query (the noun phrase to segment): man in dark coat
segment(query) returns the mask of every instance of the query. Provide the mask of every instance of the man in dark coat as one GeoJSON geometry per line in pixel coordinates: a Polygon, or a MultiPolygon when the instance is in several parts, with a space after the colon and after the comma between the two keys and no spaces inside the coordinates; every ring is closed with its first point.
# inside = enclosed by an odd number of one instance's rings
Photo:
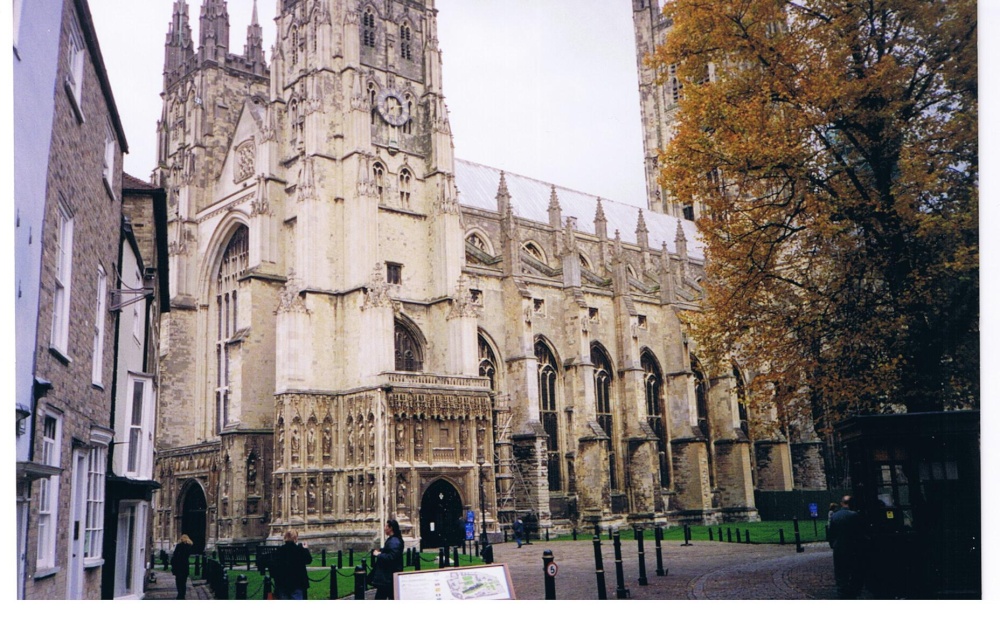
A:
{"type": "Polygon", "coordinates": [[[525,529],[524,524],[520,518],[516,518],[513,526],[513,530],[514,538],[518,548],[522,547],[522,541],[525,535],[525,529]]]}
{"type": "Polygon", "coordinates": [[[277,599],[300,600],[306,599],[309,584],[307,568],[312,558],[307,546],[297,543],[298,532],[294,530],[287,530],[284,535],[284,544],[273,554],[271,564],[271,572],[275,587],[275,595],[277,599]]]}
{"type": "Polygon", "coordinates": [[[841,508],[830,517],[828,532],[829,544],[833,551],[835,578],[839,599],[856,599],[860,593],[863,585],[864,559],[865,544],[867,540],[865,525],[861,514],[852,509],[852,498],[845,495],[841,502],[841,508]]]}
{"type": "Polygon", "coordinates": [[[378,548],[373,551],[374,560],[373,581],[376,590],[375,600],[385,600],[394,599],[394,574],[403,571],[403,562],[404,544],[398,522],[391,518],[385,523],[384,532],[387,538],[382,548],[378,548]]]}
{"type": "Polygon", "coordinates": [[[171,571],[175,577],[177,593],[176,599],[186,599],[186,593],[187,581],[190,569],[190,557],[194,551],[193,543],[187,534],[182,534],[180,539],[174,550],[171,560],[171,571]]]}

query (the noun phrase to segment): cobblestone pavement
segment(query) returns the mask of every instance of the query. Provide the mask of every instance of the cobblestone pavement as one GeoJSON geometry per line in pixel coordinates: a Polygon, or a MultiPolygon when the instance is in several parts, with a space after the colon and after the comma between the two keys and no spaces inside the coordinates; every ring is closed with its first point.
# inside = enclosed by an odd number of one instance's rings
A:
{"type": "MultiPolygon", "coordinates": [[[[627,597],[634,600],[685,599],[731,600],[736,599],[771,599],[796,600],[836,598],[831,552],[826,543],[806,544],[802,553],[796,553],[794,545],[740,544],[697,542],[685,547],[679,542],[662,542],[662,553],[665,576],[656,576],[655,545],[647,541],[645,545],[645,562],[648,585],[640,587],[637,545],[635,541],[622,541],[622,570],[627,597]]],[[[494,545],[495,562],[508,564],[517,599],[544,599],[543,551],[551,549],[559,570],[556,579],[556,599],[561,600],[582,600],[597,599],[597,582],[593,541],[535,542],[519,549],[512,543],[494,545]]],[[[613,543],[605,539],[600,542],[608,599],[617,599],[618,590],[613,543]]]]}
{"type": "MultiPolygon", "coordinates": [[[[153,569],[153,574],[156,578],[155,582],[147,583],[143,600],[155,600],[176,599],[177,593],[175,578],[169,571],[157,570],[153,569]]],[[[193,579],[189,577],[186,592],[186,600],[208,600],[213,599],[212,594],[205,581],[201,579],[193,579]]]]}

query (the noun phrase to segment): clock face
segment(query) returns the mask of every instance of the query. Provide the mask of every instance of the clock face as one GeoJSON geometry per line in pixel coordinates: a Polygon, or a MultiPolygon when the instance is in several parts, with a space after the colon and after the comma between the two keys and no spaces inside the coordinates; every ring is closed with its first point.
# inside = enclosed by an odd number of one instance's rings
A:
{"type": "Polygon", "coordinates": [[[383,89],[379,96],[378,103],[378,111],[382,118],[389,124],[395,126],[401,126],[408,121],[410,117],[409,112],[406,108],[401,93],[395,89],[383,89]]]}

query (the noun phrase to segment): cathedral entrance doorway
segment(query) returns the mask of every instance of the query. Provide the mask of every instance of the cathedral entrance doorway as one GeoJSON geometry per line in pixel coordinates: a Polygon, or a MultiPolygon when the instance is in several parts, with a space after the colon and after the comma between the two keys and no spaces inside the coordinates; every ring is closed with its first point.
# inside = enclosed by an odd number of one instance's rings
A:
{"type": "Polygon", "coordinates": [[[429,486],[422,496],[420,507],[420,519],[421,549],[460,545],[464,539],[464,525],[461,499],[458,491],[452,484],[443,479],[438,479],[429,486]]]}
{"type": "Polygon", "coordinates": [[[192,482],[184,493],[181,505],[181,534],[187,534],[192,541],[196,554],[204,551],[206,539],[206,513],[207,503],[205,495],[200,485],[192,482]]]}

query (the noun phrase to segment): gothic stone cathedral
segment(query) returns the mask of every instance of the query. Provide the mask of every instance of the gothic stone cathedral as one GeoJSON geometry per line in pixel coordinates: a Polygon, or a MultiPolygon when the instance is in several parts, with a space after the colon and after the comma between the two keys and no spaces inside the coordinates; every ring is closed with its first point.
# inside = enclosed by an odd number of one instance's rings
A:
{"type": "Polygon", "coordinates": [[[647,209],[623,205],[455,158],[443,92],[434,0],[279,0],[276,40],[267,66],[255,12],[242,56],[230,51],[226,0],[202,0],[198,49],[192,41],[187,2],[176,0],[167,36],[156,179],[168,192],[171,312],[163,317],[157,477],[156,547],[167,548],[185,531],[200,545],[275,539],[290,526],[306,541],[328,547],[364,547],[381,538],[381,522],[397,517],[408,540],[432,547],[462,539],[465,512],[485,510],[486,530],[494,534],[516,514],[545,528],[757,519],[753,491],[824,487],[818,442],[809,434],[748,437],[755,417],[774,418],[774,412],[749,412],[740,399],[747,368],[711,378],[704,373],[678,311],[698,311],[704,260],[689,210],[670,204],[655,185],[655,154],[670,132],[671,84],[658,85],[640,60],[667,31],[655,1],[633,0],[649,193],[647,209]]]}

